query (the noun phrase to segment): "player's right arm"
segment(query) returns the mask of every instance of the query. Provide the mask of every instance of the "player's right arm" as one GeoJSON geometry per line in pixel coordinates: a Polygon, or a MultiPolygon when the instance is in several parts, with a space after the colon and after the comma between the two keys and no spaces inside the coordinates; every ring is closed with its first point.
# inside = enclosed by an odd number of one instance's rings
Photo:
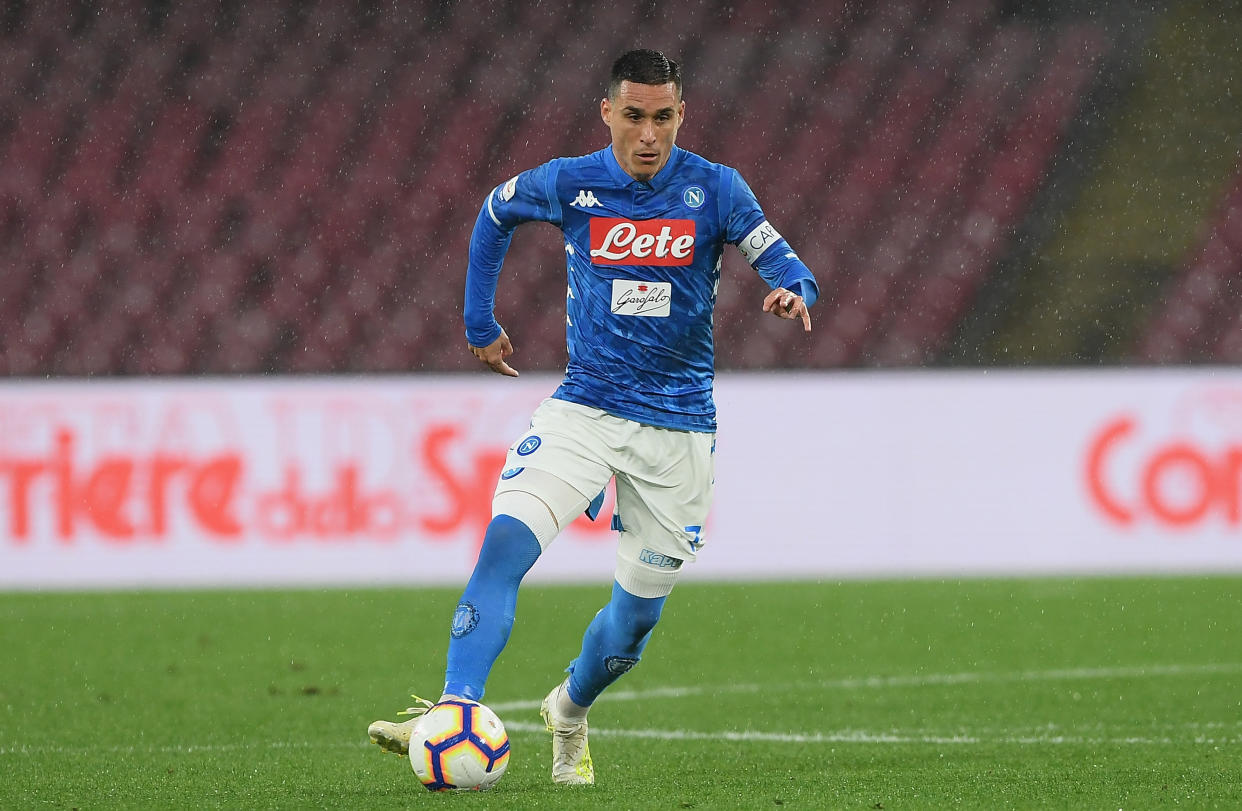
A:
{"type": "Polygon", "coordinates": [[[512,343],[494,317],[495,295],[501,267],[516,227],[523,222],[538,220],[559,224],[560,207],[555,195],[556,160],[523,173],[492,190],[480,210],[471,236],[463,309],[467,340],[472,353],[496,372],[512,376],[518,375],[504,360],[513,353],[512,343]]]}

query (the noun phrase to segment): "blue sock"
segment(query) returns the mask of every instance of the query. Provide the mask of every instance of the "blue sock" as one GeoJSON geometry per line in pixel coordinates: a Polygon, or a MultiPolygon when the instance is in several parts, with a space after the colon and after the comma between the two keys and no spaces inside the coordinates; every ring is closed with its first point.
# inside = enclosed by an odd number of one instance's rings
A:
{"type": "Polygon", "coordinates": [[[447,658],[445,692],[478,701],[482,699],[486,680],[495,661],[507,642],[513,625],[519,584],[539,556],[541,549],[536,537],[524,523],[503,513],[494,517],[488,526],[476,565],[454,614],[447,658]]]}
{"type": "Polygon", "coordinates": [[[666,598],[642,598],[631,594],[614,582],[611,601],[595,616],[584,635],[582,652],[569,666],[570,676],[568,690],[570,699],[580,706],[589,706],[610,685],[637,663],[654,627],[658,621],[666,598]]]}

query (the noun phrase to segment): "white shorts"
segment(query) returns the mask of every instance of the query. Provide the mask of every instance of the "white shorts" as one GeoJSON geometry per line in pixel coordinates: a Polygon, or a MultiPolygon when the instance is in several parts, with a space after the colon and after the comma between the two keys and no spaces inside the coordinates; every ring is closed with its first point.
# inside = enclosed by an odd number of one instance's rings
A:
{"type": "Polygon", "coordinates": [[[712,496],[714,477],[714,434],[653,427],[614,416],[599,409],[549,397],[534,411],[530,429],[511,446],[495,493],[522,491],[540,497],[555,516],[558,528],[563,528],[615,477],[617,502],[613,524],[621,529],[618,553],[619,582],[623,564],[656,574],[668,572],[669,585],[683,561],[693,561],[704,542],[702,534],[712,496]],[[569,497],[557,492],[556,484],[548,481],[547,474],[576,491],[569,497]]]}

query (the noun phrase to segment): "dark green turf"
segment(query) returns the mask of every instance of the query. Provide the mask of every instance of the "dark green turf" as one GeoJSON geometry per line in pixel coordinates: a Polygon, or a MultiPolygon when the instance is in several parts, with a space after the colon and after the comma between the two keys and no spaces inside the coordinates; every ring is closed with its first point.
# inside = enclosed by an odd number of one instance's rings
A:
{"type": "Polygon", "coordinates": [[[487,699],[511,726],[514,758],[501,786],[486,794],[431,796],[417,785],[405,762],[366,744],[365,725],[406,705],[405,693],[438,694],[455,589],[44,594],[0,594],[0,808],[233,807],[837,808],[1045,807],[1066,808],[1242,807],[1242,578],[921,581],[733,585],[685,584],[674,594],[643,661],[591,714],[598,785],[587,789],[550,785],[547,736],[536,730],[538,702],[576,651],[582,628],[607,595],[606,586],[525,588],[513,640],[493,674],[487,699]]]}

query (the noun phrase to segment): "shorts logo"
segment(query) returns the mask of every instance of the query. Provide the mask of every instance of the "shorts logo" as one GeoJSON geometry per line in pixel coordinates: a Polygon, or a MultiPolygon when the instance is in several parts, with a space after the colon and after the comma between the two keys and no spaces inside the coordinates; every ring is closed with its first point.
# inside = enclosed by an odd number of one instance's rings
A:
{"type": "Polygon", "coordinates": [[[683,193],[683,201],[685,205],[692,209],[698,209],[705,203],[705,192],[701,187],[695,186],[689,186],[683,193]]]}
{"type": "MultiPolygon", "coordinates": [[[[701,531],[703,526],[699,525],[694,525],[684,527],[687,534],[690,535],[689,541],[692,551],[696,551],[704,544],[701,531]]],[[[713,454],[714,452],[714,439],[713,441],[713,454]]]]}
{"type": "Polygon", "coordinates": [[[658,219],[633,221],[619,218],[592,217],[590,223],[591,263],[596,265],[688,266],[694,261],[695,221],[691,219],[658,219]]]}
{"type": "Polygon", "coordinates": [[[508,480],[513,478],[520,474],[524,471],[524,467],[518,467],[512,468],[503,471],[500,477],[503,480],[508,480]]]}
{"type": "Polygon", "coordinates": [[[451,628],[451,635],[455,638],[460,638],[470,633],[477,626],[479,619],[479,612],[470,602],[462,602],[456,607],[451,628]]]}
{"type": "Polygon", "coordinates": [[[646,548],[643,548],[639,555],[639,561],[659,568],[678,569],[682,564],[682,560],[665,555],[646,548]]]}
{"type": "Polygon", "coordinates": [[[517,447],[516,452],[519,456],[526,456],[531,454],[538,449],[541,443],[540,437],[532,435],[523,440],[517,447]]]}

